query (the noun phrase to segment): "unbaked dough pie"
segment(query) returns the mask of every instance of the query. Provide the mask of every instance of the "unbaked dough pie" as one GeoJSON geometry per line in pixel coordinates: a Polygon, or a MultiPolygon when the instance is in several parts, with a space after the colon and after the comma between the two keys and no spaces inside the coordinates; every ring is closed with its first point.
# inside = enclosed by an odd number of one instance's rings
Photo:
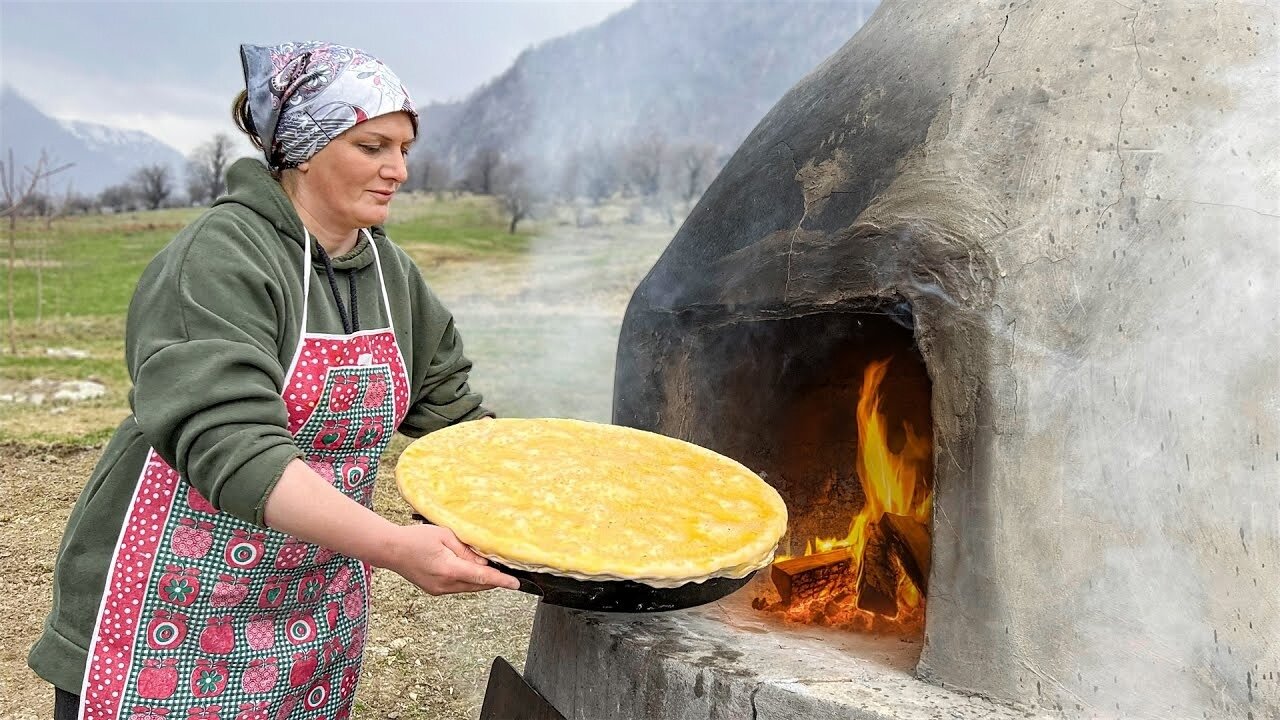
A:
{"type": "Polygon", "coordinates": [[[787,510],[778,492],[740,463],[699,446],[657,434],[624,427],[564,419],[498,419],[457,424],[422,437],[409,445],[397,462],[396,477],[401,494],[412,507],[434,523],[448,528],[483,556],[513,568],[590,580],[632,580],[658,587],[674,587],[715,577],[739,578],[771,563],[777,543],[787,528],[787,510]]]}

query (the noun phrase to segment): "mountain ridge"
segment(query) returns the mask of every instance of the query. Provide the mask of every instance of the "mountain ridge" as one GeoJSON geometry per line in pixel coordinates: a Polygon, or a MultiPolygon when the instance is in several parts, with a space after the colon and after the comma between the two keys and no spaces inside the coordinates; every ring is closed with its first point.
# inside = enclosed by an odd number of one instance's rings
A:
{"type": "Polygon", "coordinates": [[[424,109],[424,132],[419,153],[429,153],[458,172],[487,148],[495,148],[544,174],[555,175],[569,156],[592,146],[624,147],[660,132],[666,145],[693,144],[712,146],[721,154],[732,151],[786,91],[849,40],[879,4],[871,0],[768,3],[687,3],[644,0],[614,14],[597,25],[546,41],[521,53],[509,68],[457,103],[434,103],[424,109]]]}
{"type": "Polygon", "coordinates": [[[10,86],[4,84],[0,89],[0,158],[8,163],[8,150],[13,149],[14,163],[18,169],[34,167],[42,151],[46,152],[50,163],[56,165],[71,163],[71,167],[49,180],[58,193],[69,186],[75,193],[95,195],[107,187],[124,183],[139,166],[161,163],[170,166],[175,187],[182,187],[185,158],[179,151],[143,131],[119,128],[83,121],[59,119],[46,114],[10,86]]]}

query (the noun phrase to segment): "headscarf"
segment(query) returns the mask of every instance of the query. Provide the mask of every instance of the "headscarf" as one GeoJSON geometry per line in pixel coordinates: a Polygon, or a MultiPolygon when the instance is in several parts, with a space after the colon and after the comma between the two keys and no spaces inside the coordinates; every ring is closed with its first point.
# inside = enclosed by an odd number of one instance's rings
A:
{"type": "Polygon", "coordinates": [[[341,133],[364,120],[390,113],[403,111],[409,115],[416,135],[418,127],[418,114],[400,79],[381,61],[357,49],[323,42],[306,42],[264,46],[241,44],[240,49],[253,128],[263,146],[269,166],[273,169],[292,168],[308,160],[341,133]]]}

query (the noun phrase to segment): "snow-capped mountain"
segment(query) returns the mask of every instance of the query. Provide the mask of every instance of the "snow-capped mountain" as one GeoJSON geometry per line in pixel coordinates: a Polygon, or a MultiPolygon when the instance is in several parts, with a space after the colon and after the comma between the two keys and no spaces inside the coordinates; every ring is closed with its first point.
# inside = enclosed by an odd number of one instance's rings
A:
{"type": "Polygon", "coordinates": [[[177,150],[142,131],[123,129],[82,121],[58,120],[63,128],[79,139],[93,152],[111,160],[117,167],[126,168],[162,163],[169,165],[174,173],[176,184],[181,185],[185,160],[177,150]]]}
{"type": "Polygon", "coordinates": [[[61,126],[93,148],[106,150],[111,148],[148,147],[159,153],[171,153],[175,151],[152,136],[142,131],[123,129],[83,121],[67,120],[57,120],[61,126]]]}
{"type": "Polygon", "coordinates": [[[180,152],[144,132],[116,128],[88,122],[60,120],[46,115],[10,87],[2,87],[0,91],[0,160],[8,163],[8,151],[13,150],[15,166],[19,169],[34,166],[43,150],[56,165],[72,163],[72,167],[51,179],[53,192],[62,192],[69,184],[75,193],[92,195],[109,186],[125,182],[138,167],[158,163],[169,165],[177,187],[182,187],[185,160],[180,152]]]}

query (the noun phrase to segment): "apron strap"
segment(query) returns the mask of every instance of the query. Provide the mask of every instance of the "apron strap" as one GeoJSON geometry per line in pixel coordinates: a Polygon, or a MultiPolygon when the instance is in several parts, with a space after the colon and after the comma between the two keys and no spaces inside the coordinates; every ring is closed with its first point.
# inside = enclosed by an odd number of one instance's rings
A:
{"type": "Polygon", "coordinates": [[[387,318],[387,329],[391,331],[394,336],[394,324],[391,305],[388,296],[378,250],[370,231],[367,228],[362,230],[368,240],[373,251],[379,278],[381,292],[384,304],[385,317],[387,318]]]}
{"type": "Polygon", "coordinates": [[[303,263],[301,269],[303,281],[303,289],[302,308],[299,329],[298,340],[290,363],[284,375],[286,379],[292,377],[300,359],[305,343],[306,336],[310,285],[311,281],[311,259],[312,255],[311,246],[312,240],[308,230],[304,227],[304,244],[303,263]]]}
{"type": "MultiPolygon", "coordinates": [[[[304,248],[302,269],[303,288],[302,308],[298,341],[289,366],[285,374],[286,378],[292,376],[301,356],[307,334],[307,322],[312,270],[312,239],[308,230],[304,226],[304,248]]],[[[373,237],[367,228],[360,229],[368,240],[375,257],[375,264],[379,278],[380,290],[384,305],[384,310],[387,321],[386,329],[391,331],[394,337],[394,324],[391,306],[385,283],[385,279],[380,259],[380,255],[373,237]]]]}

